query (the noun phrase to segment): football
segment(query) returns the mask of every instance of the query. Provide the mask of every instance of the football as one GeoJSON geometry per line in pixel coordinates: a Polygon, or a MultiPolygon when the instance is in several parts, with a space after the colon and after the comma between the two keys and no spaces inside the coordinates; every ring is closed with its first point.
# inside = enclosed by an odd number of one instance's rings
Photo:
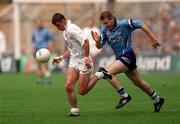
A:
{"type": "Polygon", "coordinates": [[[43,48],[39,49],[36,53],[36,58],[39,62],[44,63],[48,62],[50,58],[50,51],[49,50],[45,48],[43,48]]]}

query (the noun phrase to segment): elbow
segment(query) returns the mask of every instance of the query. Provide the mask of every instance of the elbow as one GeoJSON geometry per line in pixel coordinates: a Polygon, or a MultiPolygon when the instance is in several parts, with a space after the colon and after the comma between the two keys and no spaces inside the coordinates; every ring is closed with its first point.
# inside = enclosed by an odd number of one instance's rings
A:
{"type": "Polygon", "coordinates": [[[99,49],[101,49],[101,47],[99,46],[95,46],[99,49]]]}
{"type": "Polygon", "coordinates": [[[96,44],[96,47],[99,49],[101,49],[101,45],[100,44],[96,44]]]}

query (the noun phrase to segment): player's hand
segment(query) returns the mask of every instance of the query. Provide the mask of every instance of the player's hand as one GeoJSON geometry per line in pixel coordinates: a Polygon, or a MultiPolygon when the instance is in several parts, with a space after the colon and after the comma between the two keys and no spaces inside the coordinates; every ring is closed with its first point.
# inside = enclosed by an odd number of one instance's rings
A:
{"type": "Polygon", "coordinates": [[[53,65],[57,65],[63,60],[63,56],[58,56],[60,57],[55,57],[52,62],[53,65]]]}
{"type": "Polygon", "coordinates": [[[156,49],[161,46],[161,45],[162,44],[157,41],[155,41],[152,46],[156,49]]]}
{"type": "Polygon", "coordinates": [[[89,57],[85,57],[84,60],[85,60],[85,64],[89,70],[90,68],[91,70],[91,66],[90,62],[89,57]]]}
{"type": "Polygon", "coordinates": [[[100,37],[97,32],[91,31],[92,38],[97,42],[101,41],[100,40],[100,37]]]}

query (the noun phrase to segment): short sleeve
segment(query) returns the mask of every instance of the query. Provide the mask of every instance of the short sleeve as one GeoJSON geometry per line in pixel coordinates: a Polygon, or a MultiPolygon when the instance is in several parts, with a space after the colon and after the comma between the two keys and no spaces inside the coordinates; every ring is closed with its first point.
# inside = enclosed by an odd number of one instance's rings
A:
{"type": "Polygon", "coordinates": [[[78,27],[74,25],[73,26],[73,27],[69,32],[76,40],[80,42],[81,46],[83,46],[85,40],[88,39],[81,29],[78,27]]]}
{"type": "Polygon", "coordinates": [[[137,19],[128,19],[128,23],[129,25],[132,29],[136,29],[141,27],[143,23],[141,20],[137,19]]]}

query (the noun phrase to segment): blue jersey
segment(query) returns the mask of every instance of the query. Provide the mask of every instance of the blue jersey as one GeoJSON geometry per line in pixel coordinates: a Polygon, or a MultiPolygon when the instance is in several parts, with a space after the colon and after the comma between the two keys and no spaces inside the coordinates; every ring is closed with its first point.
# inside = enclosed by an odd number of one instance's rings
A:
{"type": "Polygon", "coordinates": [[[41,48],[48,48],[49,41],[52,41],[53,39],[53,37],[49,30],[45,28],[40,28],[42,29],[35,29],[32,34],[32,41],[36,50],[40,49],[41,48]]]}
{"type": "Polygon", "coordinates": [[[116,20],[116,24],[114,28],[110,30],[104,27],[102,27],[101,32],[101,38],[100,47],[102,47],[106,42],[110,45],[113,50],[116,57],[117,58],[119,58],[123,53],[127,52],[132,51],[132,42],[131,33],[136,29],[141,27],[142,26],[142,22],[141,20],[133,19],[124,19],[120,20],[116,20]]]}

